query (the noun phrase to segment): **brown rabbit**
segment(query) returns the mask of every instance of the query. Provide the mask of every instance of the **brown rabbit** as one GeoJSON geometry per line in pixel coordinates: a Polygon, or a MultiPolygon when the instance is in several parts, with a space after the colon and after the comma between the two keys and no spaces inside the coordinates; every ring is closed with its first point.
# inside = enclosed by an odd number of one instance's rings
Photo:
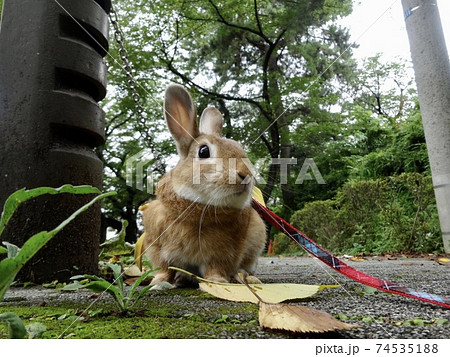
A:
{"type": "Polygon", "coordinates": [[[169,266],[176,266],[201,275],[208,279],[220,282],[228,282],[238,271],[246,276],[254,274],[258,258],[264,247],[266,239],[265,225],[259,215],[251,206],[251,197],[254,181],[251,165],[241,145],[235,141],[221,137],[223,118],[216,108],[208,108],[203,111],[198,127],[196,116],[196,109],[190,95],[182,86],[173,84],[166,89],[164,107],[166,122],[175,141],[180,159],[176,166],[159,181],[156,192],[157,199],[149,202],[148,206],[143,213],[145,232],[143,250],[150,259],[154,267],[161,267],[156,273],[152,283],[164,281],[178,285],[186,285],[185,276],[168,269],[169,266]]]}

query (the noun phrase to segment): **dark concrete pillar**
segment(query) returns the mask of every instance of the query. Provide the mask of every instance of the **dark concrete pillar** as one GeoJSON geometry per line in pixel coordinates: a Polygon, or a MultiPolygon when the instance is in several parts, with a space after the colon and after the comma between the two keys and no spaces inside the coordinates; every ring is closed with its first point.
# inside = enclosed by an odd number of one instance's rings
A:
{"type": "MultiPolygon", "coordinates": [[[[68,183],[75,185],[88,184],[101,188],[103,166],[93,150],[104,142],[104,113],[97,103],[106,95],[106,67],[103,59],[108,47],[108,15],[111,5],[110,0],[5,0],[0,31],[0,206],[11,193],[23,187],[30,188],[43,186],[58,187],[68,183]]],[[[75,273],[97,273],[100,226],[100,207],[97,205],[81,215],[61,232],[20,272],[19,279],[38,282],[57,279],[65,280],[75,273]]],[[[66,194],[36,199],[23,205],[0,239],[21,246],[26,239],[36,232],[53,228],[91,198],[66,194]]]]}

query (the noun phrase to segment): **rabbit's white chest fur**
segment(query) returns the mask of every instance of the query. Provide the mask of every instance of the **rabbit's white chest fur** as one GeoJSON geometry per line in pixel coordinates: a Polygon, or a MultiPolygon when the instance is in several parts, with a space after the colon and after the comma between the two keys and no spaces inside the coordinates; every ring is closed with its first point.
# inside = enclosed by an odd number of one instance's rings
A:
{"type": "Polygon", "coordinates": [[[249,206],[251,201],[250,189],[247,188],[238,194],[224,187],[219,188],[215,185],[213,183],[207,182],[197,189],[186,186],[179,186],[174,188],[174,190],[180,197],[190,201],[217,207],[227,207],[239,209],[242,209],[249,206]],[[215,192],[215,194],[211,196],[211,191],[215,192]]]}

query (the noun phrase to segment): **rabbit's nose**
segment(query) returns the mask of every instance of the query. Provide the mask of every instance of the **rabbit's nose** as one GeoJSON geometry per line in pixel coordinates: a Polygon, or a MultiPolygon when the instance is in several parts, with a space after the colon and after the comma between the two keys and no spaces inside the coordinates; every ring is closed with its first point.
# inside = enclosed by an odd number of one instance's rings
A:
{"type": "Polygon", "coordinates": [[[248,183],[250,177],[251,179],[252,175],[251,171],[250,171],[246,169],[241,169],[243,170],[237,170],[236,173],[240,184],[241,183],[248,183]]]}
{"type": "Polygon", "coordinates": [[[247,176],[248,175],[240,172],[239,173],[238,171],[238,175],[242,182],[247,176]]]}

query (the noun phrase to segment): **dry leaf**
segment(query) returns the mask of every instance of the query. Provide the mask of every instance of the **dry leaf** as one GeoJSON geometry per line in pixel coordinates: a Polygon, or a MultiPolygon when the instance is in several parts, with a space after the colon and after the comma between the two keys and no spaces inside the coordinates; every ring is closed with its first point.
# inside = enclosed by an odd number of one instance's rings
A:
{"type": "Polygon", "coordinates": [[[406,263],[401,263],[402,266],[411,266],[418,265],[422,265],[422,264],[414,262],[404,262],[406,263]]]}
{"type": "MultiPolygon", "coordinates": [[[[124,280],[124,284],[129,286],[133,285],[136,281],[137,279],[138,281],[139,277],[131,277],[133,278],[129,278],[124,280]]],[[[142,285],[144,284],[139,284],[142,285]]]]}
{"type": "MultiPolygon", "coordinates": [[[[307,298],[315,294],[320,288],[320,286],[314,285],[292,284],[250,284],[249,286],[253,289],[262,300],[269,303],[277,303],[288,300],[307,298]]],[[[259,301],[254,294],[250,291],[248,287],[242,284],[230,284],[209,282],[201,281],[199,284],[201,289],[206,292],[217,297],[230,301],[259,303],[259,301]]]]}
{"type": "Polygon", "coordinates": [[[365,259],[361,257],[356,256],[352,256],[354,257],[350,258],[350,261],[363,262],[365,261],[365,259]]]}
{"type": "Polygon", "coordinates": [[[336,330],[346,330],[359,327],[357,325],[353,325],[342,322],[336,319],[328,313],[308,307],[302,306],[282,304],[276,304],[260,303],[259,314],[259,320],[260,326],[272,329],[279,329],[302,333],[311,332],[324,332],[336,330]]]}
{"type": "Polygon", "coordinates": [[[336,286],[331,285],[325,286],[294,284],[235,284],[219,283],[206,280],[184,270],[173,267],[168,268],[183,272],[197,279],[201,289],[217,297],[231,301],[259,303],[259,318],[260,326],[275,329],[279,329],[297,332],[323,332],[355,328],[359,326],[344,323],[334,318],[327,313],[311,308],[303,306],[296,306],[278,303],[282,301],[303,298],[314,295],[317,291],[322,289],[336,286]]]}
{"type": "MultiPolygon", "coordinates": [[[[251,284],[249,285],[263,301],[270,303],[276,303],[288,300],[307,298],[313,295],[324,287],[316,285],[292,284],[251,284]]],[[[169,267],[169,269],[180,271],[195,278],[199,283],[200,288],[204,291],[210,294],[223,299],[231,301],[259,303],[259,301],[254,294],[250,291],[248,287],[242,284],[219,283],[202,278],[179,268],[173,267],[169,267]]]]}
{"type": "Polygon", "coordinates": [[[123,274],[127,277],[138,277],[142,275],[145,270],[146,269],[141,270],[137,265],[132,265],[126,268],[125,267],[123,274]]]}
{"type": "Polygon", "coordinates": [[[143,254],[146,252],[142,252],[143,240],[144,242],[145,237],[145,233],[143,233],[140,237],[136,243],[135,248],[134,255],[134,259],[136,264],[138,268],[142,270],[142,260],[143,254]]]}
{"type": "Polygon", "coordinates": [[[448,265],[449,262],[450,264],[450,259],[445,257],[440,258],[436,259],[436,262],[439,264],[444,265],[448,265]]]}
{"type": "Polygon", "coordinates": [[[254,199],[261,204],[261,205],[266,206],[265,203],[262,192],[260,189],[255,186],[254,187],[252,193],[252,198],[254,199]]]}

